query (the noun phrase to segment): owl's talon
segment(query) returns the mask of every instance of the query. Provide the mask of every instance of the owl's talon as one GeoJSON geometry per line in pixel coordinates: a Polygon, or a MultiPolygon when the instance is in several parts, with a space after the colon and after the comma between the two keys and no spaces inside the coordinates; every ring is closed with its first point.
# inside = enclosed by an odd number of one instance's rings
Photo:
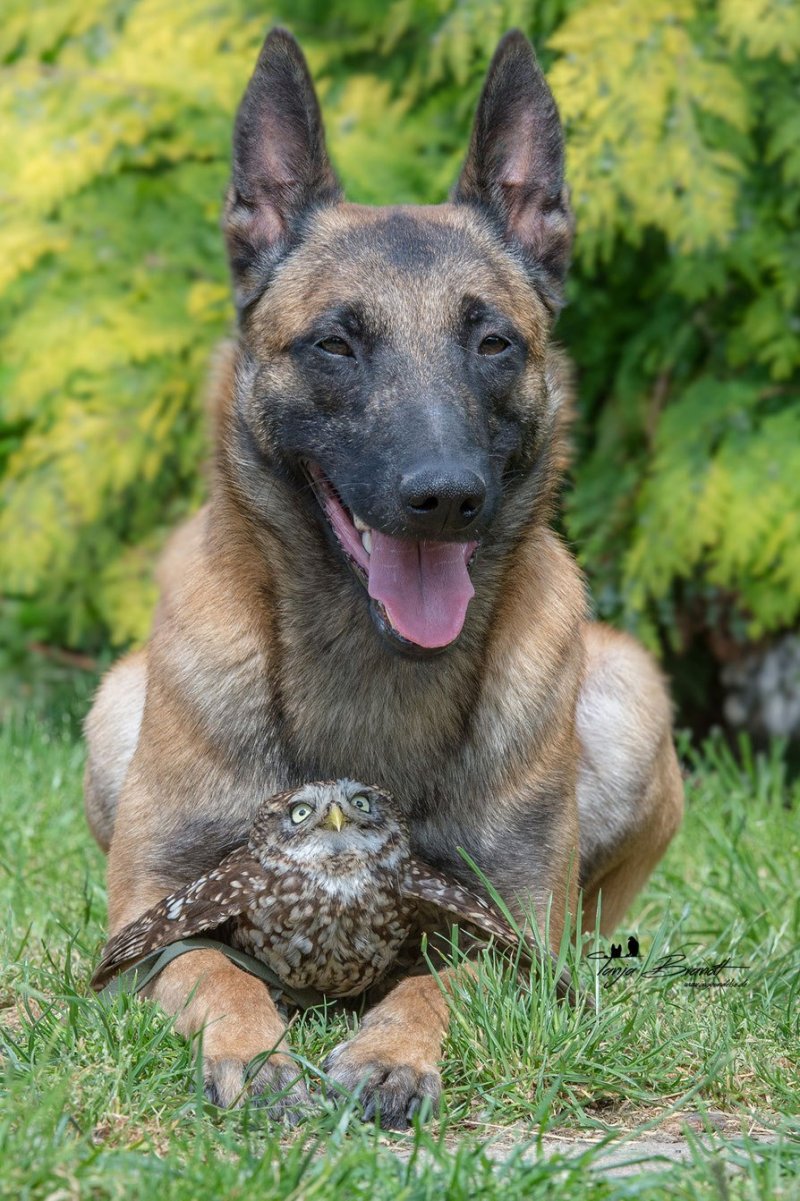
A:
{"type": "Polygon", "coordinates": [[[294,1062],[285,1056],[271,1055],[253,1073],[248,1062],[237,1059],[205,1060],[204,1067],[205,1094],[208,1101],[221,1108],[239,1108],[249,1100],[266,1110],[271,1118],[295,1125],[307,1117],[313,1107],[312,1100],[294,1062]]]}
{"type": "Polygon", "coordinates": [[[441,1094],[441,1077],[436,1069],[424,1070],[401,1063],[382,1062],[378,1060],[364,1061],[359,1057],[355,1039],[338,1045],[324,1061],[323,1070],[327,1075],[329,1083],[328,1095],[335,1099],[338,1095],[359,1093],[361,1104],[361,1115],[364,1121],[378,1121],[383,1129],[405,1130],[418,1113],[423,1120],[437,1113],[441,1094]]]}

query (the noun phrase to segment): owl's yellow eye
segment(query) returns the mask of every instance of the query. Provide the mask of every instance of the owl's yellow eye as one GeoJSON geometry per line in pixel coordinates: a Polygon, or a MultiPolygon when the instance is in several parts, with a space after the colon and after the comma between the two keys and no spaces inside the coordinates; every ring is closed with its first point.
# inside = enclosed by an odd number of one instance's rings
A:
{"type": "Polygon", "coordinates": [[[366,813],[371,813],[371,805],[367,796],[363,794],[357,794],[351,798],[351,803],[360,810],[366,813]]]}
{"type": "Polygon", "coordinates": [[[312,807],[304,803],[299,803],[292,807],[290,813],[291,821],[295,824],[299,824],[305,821],[313,813],[312,807]]]}

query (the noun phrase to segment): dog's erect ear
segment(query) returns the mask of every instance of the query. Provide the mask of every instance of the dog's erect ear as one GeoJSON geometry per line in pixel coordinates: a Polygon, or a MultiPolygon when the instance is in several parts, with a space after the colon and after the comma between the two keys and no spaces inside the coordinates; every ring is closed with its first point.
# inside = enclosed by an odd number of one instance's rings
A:
{"type": "Polygon", "coordinates": [[[456,202],[474,203],[488,210],[505,235],[518,248],[537,277],[546,300],[555,308],[559,307],[561,291],[569,259],[573,224],[564,181],[564,150],[562,129],[556,105],[527,38],[517,29],[503,37],[491,63],[478,106],[468,154],[452,198],[456,202]]]}
{"type": "Polygon", "coordinates": [[[243,307],[268,272],[271,264],[291,246],[301,218],[313,208],[340,200],[342,191],[329,160],[318,101],[304,56],[293,36],[278,27],[267,35],[252,77],[239,108],[234,127],[232,177],[227,197],[223,222],[239,308],[243,307]]]}

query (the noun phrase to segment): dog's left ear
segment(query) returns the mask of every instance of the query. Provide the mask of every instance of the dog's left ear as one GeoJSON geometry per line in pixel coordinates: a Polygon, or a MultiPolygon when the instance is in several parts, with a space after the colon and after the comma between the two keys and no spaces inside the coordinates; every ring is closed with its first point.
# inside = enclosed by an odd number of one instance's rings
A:
{"type": "Polygon", "coordinates": [[[319,105],[306,61],[296,40],[285,29],[275,28],[268,35],[238,111],[234,128],[232,172],[223,221],[238,307],[244,307],[267,277],[271,266],[295,244],[309,211],[341,200],[341,188],[328,157],[319,105]]]}
{"type": "Polygon", "coordinates": [[[488,212],[508,240],[521,252],[548,304],[556,311],[561,303],[561,294],[569,259],[573,225],[564,178],[564,149],[562,129],[556,104],[527,38],[517,29],[503,37],[492,60],[478,106],[467,157],[452,198],[455,203],[475,203],[488,212]]]}

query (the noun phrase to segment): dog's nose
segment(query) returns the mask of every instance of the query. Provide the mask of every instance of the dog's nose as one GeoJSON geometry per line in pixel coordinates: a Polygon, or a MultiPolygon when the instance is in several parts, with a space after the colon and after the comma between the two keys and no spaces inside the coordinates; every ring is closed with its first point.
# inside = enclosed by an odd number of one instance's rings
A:
{"type": "Polygon", "coordinates": [[[400,495],[407,523],[410,529],[422,536],[446,536],[460,533],[468,529],[480,515],[486,500],[486,483],[483,477],[474,470],[454,464],[428,464],[403,475],[400,484],[400,495]]]}

